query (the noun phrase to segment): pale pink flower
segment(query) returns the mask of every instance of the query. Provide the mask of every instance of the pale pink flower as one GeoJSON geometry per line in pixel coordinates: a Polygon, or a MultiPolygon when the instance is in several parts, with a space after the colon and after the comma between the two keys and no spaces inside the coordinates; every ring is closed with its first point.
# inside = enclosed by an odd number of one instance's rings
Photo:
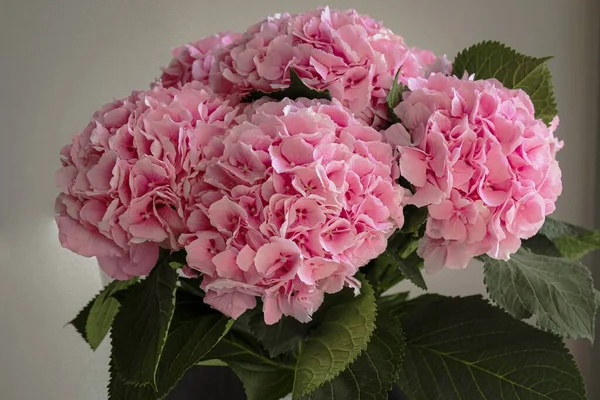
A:
{"type": "Polygon", "coordinates": [[[145,242],[140,244],[135,244],[130,247],[127,254],[118,256],[97,256],[98,262],[103,271],[111,278],[121,280],[126,280],[135,277],[148,275],[156,264],[159,256],[159,246],[155,243],[149,242],[145,242]]]}
{"type": "Polygon", "coordinates": [[[253,90],[271,91],[289,85],[290,69],[294,69],[306,84],[317,89],[328,89],[332,95],[364,121],[374,126],[380,126],[388,117],[386,106],[386,96],[398,71],[400,81],[406,84],[409,78],[426,75],[427,68],[435,63],[435,56],[429,52],[414,51],[407,46],[402,38],[372,19],[353,10],[343,11],[333,10],[326,7],[300,14],[279,14],[250,27],[239,40],[217,52],[211,73],[211,84],[218,91],[225,93],[237,93],[242,96],[253,90]]]}
{"type": "Polygon", "coordinates": [[[95,227],[84,225],[67,215],[61,214],[56,219],[59,231],[59,239],[62,246],[76,253],[86,257],[99,256],[116,257],[124,255],[123,249],[118,246],[112,241],[101,234],[95,227]]]}
{"type": "Polygon", "coordinates": [[[311,316],[320,306],[324,299],[324,291],[313,285],[306,285],[299,281],[290,281],[287,285],[278,287],[276,291],[269,291],[265,296],[263,302],[263,308],[265,323],[269,324],[274,324],[284,315],[293,317],[301,322],[306,323],[311,321],[311,316]]]}
{"type": "Polygon", "coordinates": [[[238,290],[221,290],[217,291],[208,289],[204,297],[204,302],[215,309],[232,318],[236,319],[249,309],[256,307],[256,297],[251,294],[244,293],[238,290]]]}
{"type": "Polygon", "coordinates": [[[391,145],[384,143],[382,134],[358,121],[340,102],[302,99],[275,102],[263,98],[247,107],[236,120],[237,124],[223,133],[224,150],[202,158],[204,186],[194,196],[196,202],[186,224],[190,232],[180,236],[180,242],[187,250],[187,264],[193,269],[203,273],[202,287],[208,292],[208,304],[235,318],[255,303],[254,296],[262,299],[266,324],[276,323],[284,314],[307,323],[321,303],[325,293],[335,293],[347,285],[357,290],[361,286],[354,277],[360,267],[383,252],[390,234],[403,223],[402,206],[404,190],[396,184],[392,175],[393,150],[391,145]]]}
{"type": "Polygon", "coordinates": [[[214,35],[206,37],[198,41],[194,42],[175,48],[172,53],[174,57],[168,66],[164,68],[160,81],[164,87],[170,87],[179,85],[183,85],[193,80],[198,81],[204,84],[208,84],[210,70],[213,62],[215,53],[241,37],[240,34],[232,32],[220,32],[214,35]]]}
{"type": "MultiPolygon", "coordinates": [[[[203,202],[200,196],[205,154],[223,154],[222,150],[211,148],[214,139],[225,132],[239,112],[239,107],[220,98],[197,81],[178,88],[165,89],[160,84],[145,92],[135,92],[124,99],[107,104],[95,113],[85,130],[74,137],[72,143],[61,151],[62,168],[55,175],[57,186],[63,191],[57,200],[57,220],[61,245],[84,256],[96,256],[105,272],[116,279],[125,279],[148,274],[156,262],[159,246],[174,251],[181,249],[180,236],[209,224],[196,208],[203,202]]],[[[211,204],[221,197],[203,200],[211,204]]]]}
{"type": "Polygon", "coordinates": [[[530,238],[541,228],[546,215],[554,211],[554,204],[562,189],[556,152],[563,145],[555,139],[553,133],[558,123],[557,119],[548,127],[535,117],[533,103],[524,91],[505,89],[497,80],[465,80],[434,73],[427,79],[421,78],[409,79],[409,87],[412,91],[404,94],[404,99],[394,110],[410,134],[411,143],[402,143],[405,137],[401,128],[387,129],[386,135],[392,143],[398,144],[399,172],[416,189],[413,195],[406,197],[405,203],[428,207],[429,213],[425,236],[419,245],[418,254],[425,259],[426,268],[431,271],[444,267],[453,268],[465,267],[470,258],[487,253],[490,257],[506,259],[520,247],[521,239],[530,238]]]}

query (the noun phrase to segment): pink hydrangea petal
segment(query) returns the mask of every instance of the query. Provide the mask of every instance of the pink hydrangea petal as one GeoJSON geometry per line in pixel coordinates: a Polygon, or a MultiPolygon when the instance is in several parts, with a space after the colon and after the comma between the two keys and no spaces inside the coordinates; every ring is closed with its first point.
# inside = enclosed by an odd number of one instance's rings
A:
{"type": "Polygon", "coordinates": [[[402,176],[412,184],[418,187],[423,187],[426,183],[427,162],[425,160],[425,154],[421,151],[415,148],[406,147],[401,149],[400,162],[400,171],[402,176]]]}
{"type": "Polygon", "coordinates": [[[253,309],[256,305],[256,298],[252,295],[237,291],[227,291],[219,292],[210,290],[206,292],[203,301],[213,308],[234,319],[238,318],[249,309],[253,309]]]}
{"type": "Polygon", "coordinates": [[[243,271],[247,272],[254,262],[254,259],[256,255],[256,251],[254,251],[249,245],[245,245],[240,251],[236,258],[236,262],[239,268],[243,271]]]}
{"type": "Polygon", "coordinates": [[[111,278],[119,280],[126,280],[136,276],[141,276],[148,275],[157,263],[159,255],[159,247],[156,243],[147,242],[136,245],[133,245],[125,256],[98,256],[97,258],[100,268],[111,278]]]}
{"type": "Polygon", "coordinates": [[[210,206],[208,210],[208,216],[211,223],[214,227],[223,232],[230,233],[234,232],[241,223],[247,220],[247,214],[245,210],[237,204],[225,197],[210,206]]]}
{"type": "Polygon", "coordinates": [[[263,306],[264,320],[267,325],[272,325],[276,323],[280,320],[283,315],[276,295],[267,295],[263,300],[263,306]]]}
{"type": "Polygon", "coordinates": [[[215,270],[217,275],[221,278],[237,280],[243,279],[243,275],[236,262],[237,254],[234,250],[226,250],[213,257],[211,261],[213,262],[216,268],[215,270]]]}
{"type": "Polygon", "coordinates": [[[55,218],[59,231],[59,239],[62,246],[76,253],[85,257],[99,256],[114,257],[118,257],[123,255],[123,250],[113,242],[101,234],[96,230],[92,228],[88,229],[72,218],[65,215],[60,215],[55,218]]]}

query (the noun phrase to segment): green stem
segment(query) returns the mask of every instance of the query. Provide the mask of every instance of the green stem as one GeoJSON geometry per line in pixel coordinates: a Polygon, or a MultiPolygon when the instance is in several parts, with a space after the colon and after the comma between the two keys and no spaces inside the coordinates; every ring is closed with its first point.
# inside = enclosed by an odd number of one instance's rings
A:
{"type": "Polygon", "coordinates": [[[198,366],[208,366],[223,367],[227,367],[228,365],[224,362],[218,359],[212,359],[210,360],[202,361],[196,364],[198,366]]]}

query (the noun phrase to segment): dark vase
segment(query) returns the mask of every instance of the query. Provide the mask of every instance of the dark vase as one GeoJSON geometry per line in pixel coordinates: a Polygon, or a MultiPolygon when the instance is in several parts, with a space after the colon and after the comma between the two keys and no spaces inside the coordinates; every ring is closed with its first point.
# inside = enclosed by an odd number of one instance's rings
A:
{"type": "MultiPolygon", "coordinates": [[[[206,367],[195,367],[189,370],[176,387],[167,398],[167,400],[244,400],[246,399],[241,381],[237,377],[229,368],[221,367],[206,367]]],[[[406,400],[403,394],[395,386],[388,396],[388,400],[406,400]]]]}

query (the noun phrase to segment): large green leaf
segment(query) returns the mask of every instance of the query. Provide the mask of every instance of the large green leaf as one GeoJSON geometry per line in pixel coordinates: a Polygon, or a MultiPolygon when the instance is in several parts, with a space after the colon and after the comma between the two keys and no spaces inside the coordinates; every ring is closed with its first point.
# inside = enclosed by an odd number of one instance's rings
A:
{"type": "Polygon", "coordinates": [[[108,400],[159,400],[158,394],[150,384],[142,385],[138,385],[125,382],[118,372],[113,359],[111,359],[109,370],[110,377],[108,387],[108,400]]]}
{"type": "Polygon", "coordinates": [[[158,387],[158,398],[164,398],[183,376],[187,370],[204,358],[230,329],[233,321],[222,314],[211,309],[207,306],[197,297],[182,291],[178,291],[175,311],[165,346],[161,356],[157,375],[158,387]]]}
{"type": "Polygon", "coordinates": [[[563,256],[572,259],[579,259],[591,252],[600,249],[600,231],[593,231],[568,223],[555,220],[547,217],[545,222],[537,236],[542,235],[552,241],[563,256]]]}
{"type": "Polygon", "coordinates": [[[283,316],[280,321],[272,325],[265,325],[263,313],[255,313],[250,322],[252,331],[256,336],[259,341],[269,353],[271,357],[275,357],[291,349],[306,336],[311,325],[303,323],[292,317],[283,316]]]}
{"type": "Polygon", "coordinates": [[[376,328],[366,350],[361,355],[333,380],[325,383],[305,398],[311,400],[387,400],[389,391],[397,378],[403,361],[405,346],[404,338],[399,317],[386,308],[384,303],[378,306],[378,316],[376,322],[376,328]]]}
{"type": "Polygon", "coordinates": [[[522,241],[522,247],[536,254],[537,254],[555,257],[562,257],[562,254],[553,241],[545,236],[540,234],[536,234],[536,235],[528,239],[522,241]]]}
{"type": "Polygon", "coordinates": [[[513,254],[508,261],[496,260],[486,257],[484,267],[485,284],[491,299],[517,318],[526,318],[532,315],[536,315],[536,322],[539,327],[570,338],[584,338],[593,339],[596,309],[592,277],[589,270],[577,261],[535,254],[521,248],[517,253],[513,254]]]}
{"type": "Polygon", "coordinates": [[[590,231],[586,229],[569,223],[556,220],[552,218],[546,217],[545,221],[539,232],[541,234],[552,240],[562,237],[569,236],[576,236],[584,234],[590,231]]]}
{"type": "Polygon", "coordinates": [[[157,400],[157,395],[151,385],[135,385],[126,383],[119,374],[114,364],[114,360],[111,358],[109,370],[110,378],[108,386],[108,400],[157,400]]]}
{"type": "Polygon", "coordinates": [[[382,296],[377,300],[378,309],[380,308],[385,310],[385,312],[389,314],[398,315],[406,310],[405,306],[411,292],[400,292],[394,294],[382,296]]]}
{"type": "Polygon", "coordinates": [[[514,50],[496,41],[484,41],[461,51],[456,57],[453,63],[453,74],[460,77],[465,73],[474,74],[476,79],[484,79],[495,78],[509,88],[522,89],[530,96],[535,108],[536,117],[541,119],[548,124],[557,113],[550,73],[546,63],[551,57],[535,58],[518,53],[514,50]]]}
{"type": "Polygon", "coordinates": [[[355,296],[349,288],[327,298],[328,306],[318,318],[319,324],[301,344],[296,364],[292,397],[295,400],[307,395],[321,385],[337,376],[365,350],[375,327],[376,309],[375,299],[373,290],[367,281],[363,279],[360,295],[355,296]]]}
{"type": "Polygon", "coordinates": [[[456,298],[426,295],[418,298],[409,313],[403,315],[402,324],[406,337],[406,354],[399,381],[401,387],[413,400],[471,400],[475,399],[504,400],[586,400],[586,395],[582,378],[572,357],[559,338],[547,332],[540,331],[490,305],[479,296],[456,298]]]}
{"type": "Polygon", "coordinates": [[[113,281],[108,285],[95,297],[86,306],[71,323],[94,351],[99,346],[110,329],[114,318],[119,309],[119,302],[112,296],[116,293],[127,288],[137,281],[137,278],[125,281],[113,281]]]}
{"type": "Polygon", "coordinates": [[[114,365],[125,382],[137,384],[150,384],[156,387],[157,382],[156,377],[159,363],[175,307],[175,295],[178,273],[163,261],[157,266],[153,270],[147,278],[130,289],[127,297],[121,305],[121,309],[114,319],[112,339],[114,365]]]}
{"type": "Polygon", "coordinates": [[[111,362],[111,380],[109,386],[109,400],[132,399],[156,400],[163,399],[172,390],[188,369],[195,365],[206,356],[227,332],[231,326],[233,321],[205,305],[198,297],[180,290],[177,293],[176,309],[173,317],[165,346],[160,359],[157,377],[157,391],[150,384],[144,385],[127,384],[118,374],[111,362]]]}
{"type": "Polygon", "coordinates": [[[286,363],[281,358],[275,357],[271,358],[257,341],[248,336],[244,336],[238,332],[230,331],[213,349],[206,357],[207,360],[222,360],[233,370],[243,383],[248,400],[279,400],[291,392],[293,383],[294,373],[293,364],[286,363]]]}
{"type": "Polygon", "coordinates": [[[269,97],[275,100],[282,100],[286,98],[293,99],[302,98],[302,97],[310,99],[321,99],[332,100],[329,90],[322,90],[322,91],[311,88],[305,84],[294,69],[289,69],[290,77],[290,86],[284,89],[269,91],[271,92],[257,91],[253,91],[243,98],[243,102],[250,102],[255,101],[263,97],[269,97]]]}

